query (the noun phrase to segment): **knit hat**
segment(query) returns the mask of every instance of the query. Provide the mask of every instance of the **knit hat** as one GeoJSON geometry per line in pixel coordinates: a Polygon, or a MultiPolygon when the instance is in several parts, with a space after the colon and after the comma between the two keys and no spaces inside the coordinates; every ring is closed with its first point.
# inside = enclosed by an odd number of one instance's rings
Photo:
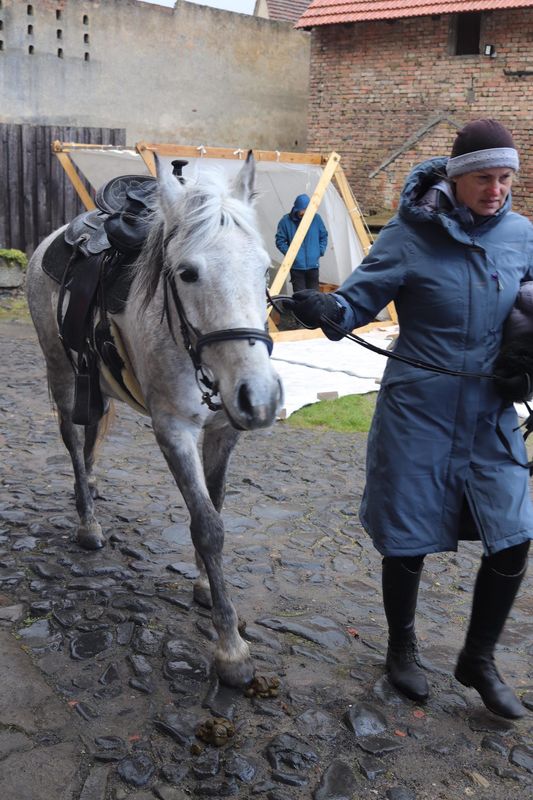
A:
{"type": "Polygon", "coordinates": [[[453,145],[451,156],[447,163],[446,169],[448,177],[452,178],[470,172],[492,168],[510,168],[516,171],[519,169],[519,158],[511,134],[505,127],[495,120],[491,119],[480,119],[469,123],[460,130],[453,145]]]}

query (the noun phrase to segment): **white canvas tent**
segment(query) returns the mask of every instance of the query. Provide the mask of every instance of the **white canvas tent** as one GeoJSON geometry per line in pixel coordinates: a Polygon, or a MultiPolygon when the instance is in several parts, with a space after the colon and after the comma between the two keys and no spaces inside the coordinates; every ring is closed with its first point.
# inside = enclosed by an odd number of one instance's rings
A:
{"type": "MultiPolygon", "coordinates": [[[[335,152],[326,157],[319,154],[283,153],[272,151],[254,151],[257,167],[256,187],[258,192],[257,207],[260,231],[272,261],[271,288],[273,293],[290,293],[290,285],[287,278],[295,253],[300,245],[296,241],[284,258],[275,246],[275,234],[279,219],[291,209],[294,199],[298,194],[305,193],[311,195],[311,202],[297,233],[302,239],[317,209],[323,219],[329,234],[328,248],[320,266],[320,281],[328,288],[338,286],[359,264],[371,246],[371,239],[355,199],[340,166],[340,158],[335,152]],[[339,192],[331,181],[334,176],[337,181],[339,192]]],[[[237,174],[247,153],[242,150],[139,143],[135,148],[119,148],[112,146],[55,142],[54,150],[87,208],[94,208],[93,200],[80,178],[80,173],[95,190],[113,177],[123,174],[155,174],[154,152],[162,164],[170,170],[172,161],[177,158],[189,161],[183,170],[183,176],[194,178],[208,171],[221,170],[232,176],[237,174]]],[[[396,320],[392,307],[389,312],[390,320],[396,320]]],[[[271,321],[271,328],[275,331],[276,327],[271,321]]]]}
{"type": "MultiPolygon", "coordinates": [[[[258,217],[262,236],[274,266],[280,266],[282,256],[275,246],[275,234],[279,219],[291,209],[295,197],[302,193],[312,195],[322,175],[322,167],[315,163],[294,163],[275,161],[258,161],[257,166],[258,217]]],[[[320,213],[329,232],[329,243],[327,251],[321,262],[321,281],[338,286],[360,262],[365,254],[365,244],[357,236],[342,198],[331,182],[326,187],[320,206],[320,213]]],[[[64,152],[68,152],[72,161],[95,190],[117,174],[151,174],[148,166],[138,151],[131,149],[69,147],[64,145],[64,152]]],[[[189,163],[182,172],[185,177],[195,177],[207,171],[222,170],[232,176],[236,174],[242,165],[242,158],[205,157],[201,152],[194,157],[187,156],[189,163]]],[[[160,160],[171,169],[170,162],[179,155],[160,155],[160,160]]],[[[243,151],[236,151],[239,156],[243,151]]]]}
{"type": "MultiPolygon", "coordinates": [[[[291,264],[289,252],[280,265],[281,255],[275,246],[275,234],[278,221],[291,207],[295,196],[305,192],[311,196],[311,204],[299,228],[319,210],[329,231],[328,251],[321,262],[321,280],[328,288],[339,285],[360,262],[371,246],[371,239],[339,163],[341,158],[334,153],[327,157],[311,154],[254,151],[257,164],[258,216],[262,235],[272,260],[272,292],[277,293],[291,288],[285,283],[291,264]],[[334,176],[339,192],[331,182],[334,176]]],[[[303,330],[278,332],[271,319],[271,334],[275,342],[273,357],[284,384],[286,400],[280,416],[288,416],[295,410],[322,397],[375,391],[386,360],[346,341],[340,343],[327,340],[320,331],[303,330]]],[[[134,148],[119,148],[114,146],[71,144],[56,142],[53,149],[86,207],[94,209],[94,202],[80,176],[84,177],[95,191],[114,176],[126,174],[155,175],[154,152],[170,170],[172,160],[179,158],[189,161],[182,173],[193,178],[206,170],[223,169],[233,176],[239,170],[246,155],[242,150],[166,145],[139,144],[134,148]]],[[[372,323],[358,330],[367,340],[385,347],[397,332],[395,311],[392,304],[388,309],[390,320],[372,323]]]]}

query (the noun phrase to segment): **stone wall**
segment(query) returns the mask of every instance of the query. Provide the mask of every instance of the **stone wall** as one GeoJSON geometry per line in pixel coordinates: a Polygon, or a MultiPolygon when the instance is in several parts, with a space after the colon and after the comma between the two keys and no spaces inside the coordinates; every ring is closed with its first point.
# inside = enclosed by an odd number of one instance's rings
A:
{"type": "Polygon", "coordinates": [[[309,33],[295,31],[290,23],[280,23],[179,1],[175,9],[128,0],[4,0],[0,1],[0,122],[126,129],[128,145],[140,140],[216,146],[232,146],[305,151],[309,61],[309,33]]]}
{"type": "Polygon", "coordinates": [[[521,156],[521,174],[513,192],[515,209],[533,215],[533,9],[515,9],[484,14],[481,39],[495,47],[495,58],[482,55],[452,56],[453,17],[449,15],[398,20],[393,23],[378,22],[318,27],[312,30],[309,132],[309,150],[322,151],[338,150],[354,192],[366,211],[396,208],[405,175],[415,163],[436,155],[447,155],[457,129],[470,119],[489,116],[496,118],[512,130],[521,156]]]}

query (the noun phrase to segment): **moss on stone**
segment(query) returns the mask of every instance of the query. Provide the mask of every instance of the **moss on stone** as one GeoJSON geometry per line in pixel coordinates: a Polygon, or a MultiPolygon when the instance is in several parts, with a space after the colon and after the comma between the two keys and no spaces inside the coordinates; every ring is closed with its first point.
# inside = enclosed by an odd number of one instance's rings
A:
{"type": "Polygon", "coordinates": [[[28,259],[25,253],[19,250],[15,249],[0,249],[0,259],[4,259],[6,261],[11,261],[16,262],[18,266],[25,270],[28,263],[28,259]]]}

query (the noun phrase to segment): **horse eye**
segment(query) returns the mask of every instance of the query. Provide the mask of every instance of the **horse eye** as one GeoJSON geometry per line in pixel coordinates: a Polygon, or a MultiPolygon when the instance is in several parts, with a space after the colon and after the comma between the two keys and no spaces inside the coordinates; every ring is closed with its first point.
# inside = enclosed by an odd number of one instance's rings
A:
{"type": "Polygon", "coordinates": [[[197,270],[191,268],[187,268],[180,272],[179,276],[181,280],[187,283],[192,283],[197,281],[199,276],[197,270]]]}

